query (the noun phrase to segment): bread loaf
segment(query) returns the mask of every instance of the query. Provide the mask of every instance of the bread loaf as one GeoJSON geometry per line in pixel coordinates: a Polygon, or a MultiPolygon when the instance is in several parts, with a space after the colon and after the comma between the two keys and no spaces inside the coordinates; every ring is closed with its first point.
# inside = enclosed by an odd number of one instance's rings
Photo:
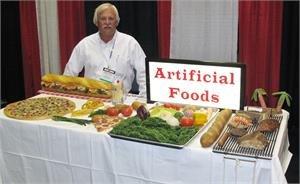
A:
{"type": "Polygon", "coordinates": [[[224,109],[219,113],[209,129],[201,136],[200,141],[202,147],[208,147],[212,145],[218,138],[223,130],[226,124],[230,118],[232,114],[232,110],[228,109],[224,109]]]}

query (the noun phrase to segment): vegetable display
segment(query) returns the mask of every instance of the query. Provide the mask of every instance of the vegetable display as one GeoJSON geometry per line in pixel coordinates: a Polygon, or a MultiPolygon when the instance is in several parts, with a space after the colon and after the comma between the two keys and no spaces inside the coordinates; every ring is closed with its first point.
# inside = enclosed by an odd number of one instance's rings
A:
{"type": "Polygon", "coordinates": [[[144,120],[148,118],[150,115],[148,110],[142,105],[135,111],[137,111],[137,115],[140,119],[144,120]]]}
{"type": "Polygon", "coordinates": [[[126,107],[121,110],[121,114],[125,117],[127,117],[131,116],[131,115],[133,111],[133,110],[131,106],[127,106],[129,107],[126,107]]]}
{"type": "Polygon", "coordinates": [[[156,142],[173,144],[178,145],[184,145],[198,132],[199,128],[194,126],[188,127],[172,126],[166,123],[166,121],[158,117],[149,117],[143,120],[136,116],[137,117],[131,117],[121,121],[121,123],[114,127],[110,133],[115,135],[119,135],[146,140],[154,141],[156,142]]]}
{"type": "Polygon", "coordinates": [[[92,122],[91,120],[82,119],[74,118],[69,118],[61,116],[54,116],[53,115],[52,120],[57,121],[64,121],[74,123],[81,125],[87,126],[85,125],[88,124],[92,122]]]}
{"type": "Polygon", "coordinates": [[[108,107],[106,110],[106,114],[110,116],[117,116],[119,114],[119,110],[115,107],[108,107]]]}
{"type": "Polygon", "coordinates": [[[88,117],[93,117],[95,115],[103,115],[107,112],[106,111],[102,109],[98,109],[98,110],[92,112],[88,117]]]}

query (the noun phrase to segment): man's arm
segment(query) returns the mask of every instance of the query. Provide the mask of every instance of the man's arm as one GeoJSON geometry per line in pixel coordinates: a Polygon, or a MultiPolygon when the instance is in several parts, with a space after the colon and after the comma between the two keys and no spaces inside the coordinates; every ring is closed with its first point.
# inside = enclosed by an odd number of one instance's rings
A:
{"type": "Polygon", "coordinates": [[[76,76],[78,76],[79,72],[81,72],[84,66],[83,61],[83,55],[81,53],[80,47],[77,45],[73,50],[70,58],[68,62],[65,67],[63,75],[76,76]]]}
{"type": "Polygon", "coordinates": [[[133,54],[134,67],[136,71],[136,79],[137,83],[139,86],[139,95],[144,96],[145,98],[146,94],[146,85],[145,62],[145,58],[146,58],[145,54],[140,45],[136,42],[133,54]]]}

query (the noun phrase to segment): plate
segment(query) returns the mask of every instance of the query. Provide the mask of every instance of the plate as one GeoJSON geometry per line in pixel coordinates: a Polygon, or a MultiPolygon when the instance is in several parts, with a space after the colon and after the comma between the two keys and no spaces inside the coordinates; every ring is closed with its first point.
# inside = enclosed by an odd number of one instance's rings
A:
{"type": "Polygon", "coordinates": [[[145,139],[141,139],[133,137],[130,137],[122,135],[115,134],[111,132],[112,130],[108,133],[111,137],[125,140],[132,141],[136,142],[149,144],[161,146],[173,148],[181,149],[188,145],[204,128],[210,124],[211,120],[216,116],[219,111],[219,109],[213,109],[213,112],[211,116],[205,125],[200,127],[198,131],[185,143],[180,145],[176,144],[167,143],[155,141],[145,139]]]}

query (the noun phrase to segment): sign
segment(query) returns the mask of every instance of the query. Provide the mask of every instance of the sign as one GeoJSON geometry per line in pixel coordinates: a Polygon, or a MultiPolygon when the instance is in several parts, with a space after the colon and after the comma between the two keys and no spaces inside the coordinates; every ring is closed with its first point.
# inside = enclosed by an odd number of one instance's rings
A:
{"type": "Polygon", "coordinates": [[[237,110],[243,108],[244,96],[245,74],[245,65],[237,63],[223,63],[209,62],[185,60],[169,59],[148,59],[147,57],[146,62],[147,99],[149,103],[156,101],[168,103],[187,104],[208,107],[227,108],[237,110]]]}

